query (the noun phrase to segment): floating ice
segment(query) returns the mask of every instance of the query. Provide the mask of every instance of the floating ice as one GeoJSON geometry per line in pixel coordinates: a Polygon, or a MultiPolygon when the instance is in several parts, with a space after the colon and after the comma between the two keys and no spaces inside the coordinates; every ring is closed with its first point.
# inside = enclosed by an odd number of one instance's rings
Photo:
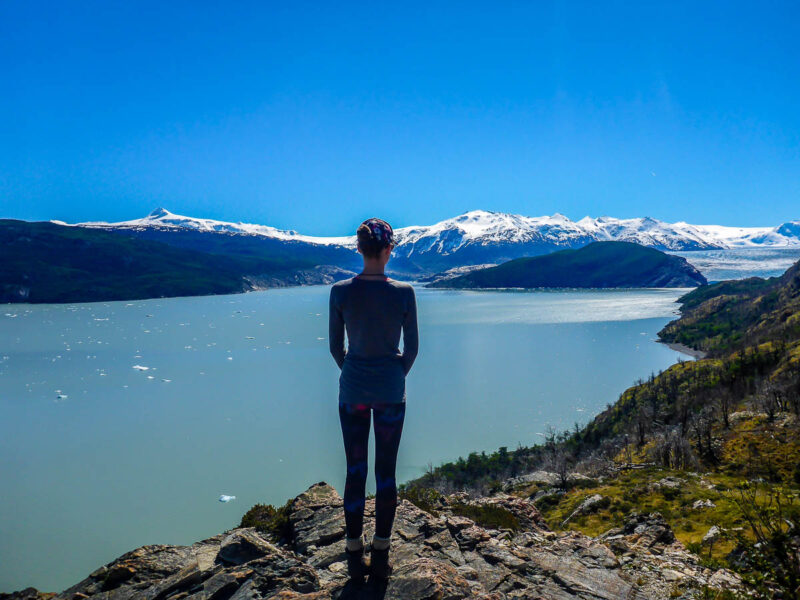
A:
{"type": "Polygon", "coordinates": [[[148,374],[147,379],[151,380],[155,378],[153,377],[155,376],[149,375],[148,374]]]}
{"type": "Polygon", "coordinates": [[[250,340],[254,340],[256,338],[253,336],[247,336],[246,339],[250,340]]]}
{"type": "Polygon", "coordinates": [[[171,382],[171,380],[169,379],[162,378],[161,382],[171,382]]]}
{"type": "Polygon", "coordinates": [[[145,366],[139,365],[134,365],[132,368],[139,371],[147,371],[151,368],[145,366]]]}
{"type": "Polygon", "coordinates": [[[69,398],[68,397],[68,395],[64,394],[58,394],[57,397],[57,399],[61,400],[69,398]]]}
{"type": "Polygon", "coordinates": [[[219,500],[219,502],[226,503],[236,499],[236,496],[228,495],[222,494],[224,495],[220,495],[219,500]]]}

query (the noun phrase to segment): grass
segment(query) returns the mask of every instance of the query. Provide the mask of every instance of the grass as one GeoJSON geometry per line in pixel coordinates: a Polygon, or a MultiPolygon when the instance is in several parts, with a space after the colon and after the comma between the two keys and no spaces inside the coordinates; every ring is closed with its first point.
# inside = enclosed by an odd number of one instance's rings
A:
{"type": "MultiPolygon", "coordinates": [[[[545,520],[553,531],[574,530],[595,537],[615,527],[621,526],[628,515],[634,512],[645,513],[659,512],[667,521],[680,541],[686,545],[699,544],[711,526],[716,525],[726,528],[741,527],[743,523],[737,509],[728,496],[726,491],[740,484],[741,478],[716,473],[701,475],[652,467],[653,468],[624,471],[615,477],[602,482],[595,482],[589,486],[572,488],[562,495],[544,498],[536,504],[545,520]],[[606,507],[601,505],[594,513],[575,517],[562,529],[561,524],[585,499],[594,494],[599,494],[610,499],[606,507]],[[655,487],[658,481],[669,476],[687,480],[679,488],[655,487]],[[695,501],[708,499],[715,503],[716,507],[697,509],[691,508],[695,501]]],[[[722,558],[733,549],[731,542],[721,541],[712,548],[712,557],[722,558]]],[[[512,492],[519,497],[529,497],[547,486],[532,485],[512,492]]]]}

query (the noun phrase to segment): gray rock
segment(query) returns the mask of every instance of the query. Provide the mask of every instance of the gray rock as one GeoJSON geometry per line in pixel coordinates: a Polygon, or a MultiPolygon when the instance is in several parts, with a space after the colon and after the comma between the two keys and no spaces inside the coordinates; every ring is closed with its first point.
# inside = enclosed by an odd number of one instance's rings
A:
{"type": "Polygon", "coordinates": [[[701,541],[702,545],[712,545],[720,538],[722,531],[718,526],[714,525],[707,532],[703,537],[701,541]]]}
{"type": "MultiPolygon", "coordinates": [[[[305,600],[374,598],[419,600],[431,598],[497,600],[515,598],[570,600],[668,599],[676,581],[689,590],[704,585],[732,590],[739,583],[732,573],[705,569],[682,547],[660,515],[632,515],[623,526],[596,539],[574,532],[558,534],[549,530],[531,500],[500,494],[479,499],[460,494],[449,497],[436,517],[405,501],[399,502],[391,543],[394,572],[388,582],[367,580],[361,587],[347,579],[343,540],[344,532],[342,498],[331,486],[319,482],[290,502],[289,517],[293,532],[292,540],[277,545],[253,528],[237,528],[189,546],[143,546],[96,570],[81,582],[56,596],[58,600],[89,598],[100,600],[260,600],[264,599],[305,600]],[[450,511],[466,503],[476,507],[495,506],[511,512],[520,523],[519,531],[491,529],[450,511]],[[624,552],[624,560],[618,560],[611,548],[624,552]]],[[[370,537],[374,530],[374,500],[368,500],[365,509],[365,536],[370,537]]],[[[27,590],[1,600],[46,600],[27,590]]]]}
{"type": "Polygon", "coordinates": [[[562,527],[566,526],[568,522],[577,516],[588,514],[597,510],[607,499],[603,496],[599,494],[595,494],[588,497],[562,522],[562,527]]]}

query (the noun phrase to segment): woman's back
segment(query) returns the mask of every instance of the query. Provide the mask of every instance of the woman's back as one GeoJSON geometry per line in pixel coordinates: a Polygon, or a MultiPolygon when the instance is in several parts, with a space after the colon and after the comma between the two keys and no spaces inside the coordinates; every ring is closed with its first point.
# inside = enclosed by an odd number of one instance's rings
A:
{"type": "Polygon", "coordinates": [[[364,259],[364,270],[359,276],[332,285],[330,293],[329,318],[330,351],[341,370],[339,378],[339,412],[347,463],[347,471],[343,500],[346,535],[345,547],[349,576],[362,580],[369,569],[372,577],[387,578],[392,570],[388,557],[391,531],[397,504],[396,462],[406,409],[405,380],[418,352],[417,310],[414,289],[411,285],[389,279],[383,272],[395,244],[392,227],[382,219],[373,218],[362,222],[357,231],[357,249],[364,259]],[[364,562],[363,526],[369,435],[371,416],[375,426],[375,522],[370,565],[364,562]],[[398,350],[401,332],[403,336],[403,353],[398,350]],[[347,350],[344,344],[345,332],[348,339],[347,350]]]}
{"type": "Polygon", "coordinates": [[[400,402],[405,400],[405,377],[417,356],[418,338],[415,291],[411,285],[386,278],[374,280],[355,277],[338,282],[331,287],[329,332],[330,350],[342,372],[340,379],[343,402],[366,402],[380,400],[384,402],[400,402]],[[403,353],[399,349],[401,331],[403,336],[403,353]],[[347,335],[348,345],[346,351],[344,345],[345,330],[347,335]]]}

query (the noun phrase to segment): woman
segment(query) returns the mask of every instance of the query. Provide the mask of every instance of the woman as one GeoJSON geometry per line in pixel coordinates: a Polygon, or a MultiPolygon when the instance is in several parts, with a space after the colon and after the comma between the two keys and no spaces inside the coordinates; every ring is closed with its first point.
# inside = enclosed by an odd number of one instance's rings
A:
{"type": "Polygon", "coordinates": [[[346,532],[345,548],[349,575],[355,579],[363,578],[368,568],[364,560],[363,522],[370,422],[371,416],[375,425],[375,471],[376,487],[375,510],[376,526],[371,546],[369,571],[373,577],[388,578],[392,569],[388,558],[391,532],[397,501],[395,474],[396,460],[405,413],[405,379],[418,353],[418,335],[415,291],[411,285],[388,278],[383,272],[394,245],[393,229],[384,220],[373,218],[362,222],[357,231],[357,246],[364,263],[363,271],[351,279],[338,282],[331,287],[329,310],[329,329],[330,351],[341,370],[339,381],[339,413],[345,448],[347,467],[344,501],[346,532]],[[403,335],[403,353],[399,351],[401,328],[403,335]],[[345,328],[348,341],[347,351],[344,346],[345,328]]]}

